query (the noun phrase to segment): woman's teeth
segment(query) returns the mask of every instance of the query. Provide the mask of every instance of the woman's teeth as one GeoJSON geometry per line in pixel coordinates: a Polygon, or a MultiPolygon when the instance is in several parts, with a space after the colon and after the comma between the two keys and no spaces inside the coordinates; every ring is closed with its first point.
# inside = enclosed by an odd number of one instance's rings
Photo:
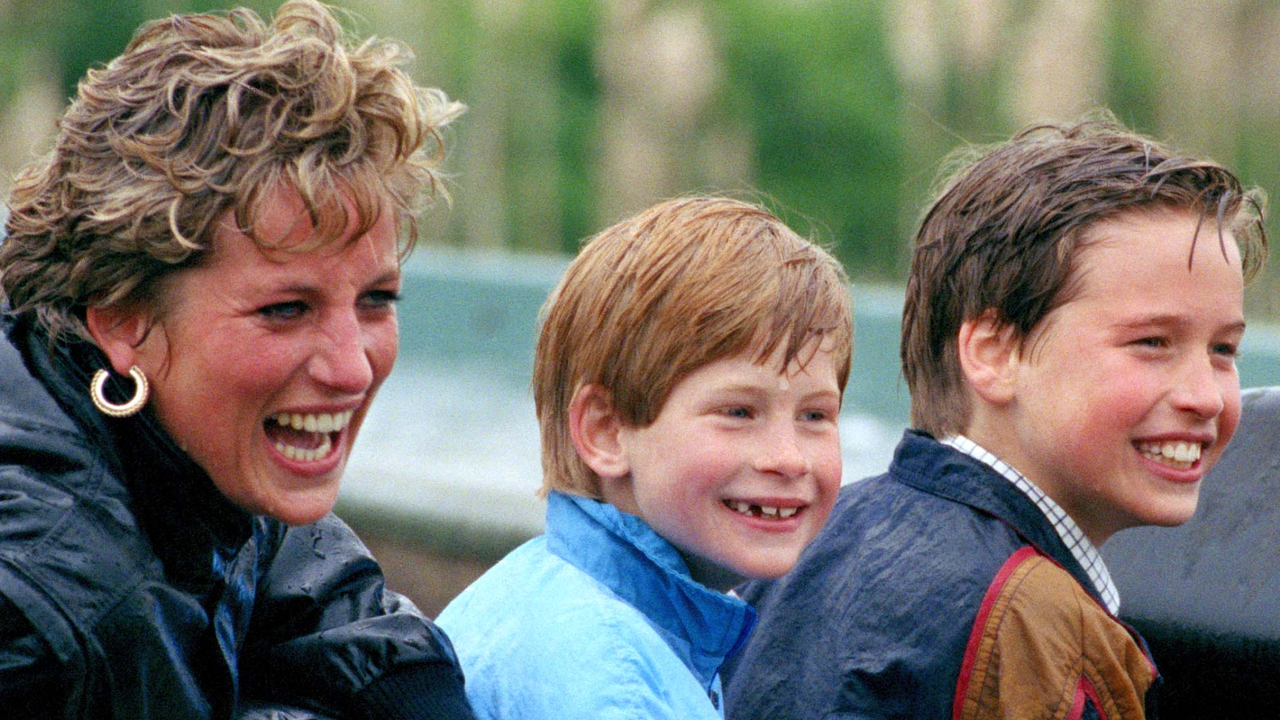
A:
{"type": "Polygon", "coordinates": [[[276,441],[275,446],[277,450],[288,459],[297,461],[310,462],[326,457],[332,449],[332,442],[328,434],[324,434],[319,447],[312,449],[305,449],[286,444],[280,441],[276,441]]]}
{"type": "Polygon", "coordinates": [[[345,428],[354,414],[354,410],[350,410],[334,414],[326,413],[315,414],[285,413],[279,413],[273,418],[278,425],[308,432],[318,432],[323,433],[336,432],[345,428]]]}
{"type": "Polygon", "coordinates": [[[786,519],[795,515],[799,509],[795,507],[780,507],[756,505],[741,501],[723,500],[725,506],[741,514],[772,519],[786,519]]]}
{"type": "Polygon", "coordinates": [[[276,433],[273,440],[275,449],[283,456],[293,461],[311,462],[325,458],[333,451],[333,434],[346,429],[355,411],[345,411],[338,413],[279,413],[271,418],[275,425],[292,432],[276,433]]]}
{"type": "Polygon", "coordinates": [[[1201,443],[1175,442],[1147,442],[1138,445],[1138,449],[1145,457],[1179,469],[1189,469],[1200,459],[1202,451],[1201,443]]]}

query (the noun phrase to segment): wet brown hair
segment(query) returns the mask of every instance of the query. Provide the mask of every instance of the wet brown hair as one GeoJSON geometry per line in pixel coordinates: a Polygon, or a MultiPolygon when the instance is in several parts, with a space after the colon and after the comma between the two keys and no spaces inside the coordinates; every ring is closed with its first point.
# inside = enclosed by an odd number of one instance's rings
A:
{"type": "Polygon", "coordinates": [[[1246,282],[1255,276],[1266,260],[1267,243],[1262,221],[1265,198],[1259,190],[1246,190],[1232,173],[1215,162],[1181,156],[1160,144],[1127,130],[1108,115],[1097,114],[1075,124],[1046,124],[1029,127],[995,148],[963,149],[952,161],[960,166],[944,183],[925,213],[915,240],[902,321],[901,361],[911,397],[911,424],[938,437],[962,433],[970,414],[957,348],[960,325],[991,310],[997,323],[1012,330],[1017,340],[1025,340],[1047,314],[1073,297],[1073,269],[1090,227],[1128,212],[1168,209],[1191,211],[1217,230],[1218,243],[1230,232],[1239,246],[1246,282]]]}
{"type": "Polygon", "coordinates": [[[578,388],[596,383],[610,392],[613,407],[631,427],[645,427],[655,420],[671,391],[681,379],[704,365],[752,349],[761,363],[782,347],[784,368],[817,338],[830,345],[842,392],[848,376],[852,344],[851,304],[844,270],[829,253],[795,233],[763,207],[727,198],[695,197],[663,202],[594,236],[584,246],[544,305],[535,355],[533,387],[542,440],[543,492],[553,490],[600,498],[599,479],[575,452],[569,425],[569,406],[578,388]]]}
{"type": "Polygon", "coordinates": [[[292,250],[303,251],[340,236],[348,226],[348,201],[356,213],[354,238],[364,234],[387,206],[395,213],[404,252],[415,242],[414,215],[439,184],[440,129],[462,109],[438,90],[416,86],[402,69],[412,55],[396,43],[371,39],[358,45],[348,41],[330,9],[312,0],[292,0],[282,5],[270,26],[249,10],[174,16],[141,26],[123,53],[104,67],[88,71],[61,122],[52,152],[17,175],[9,197],[8,237],[0,246],[0,292],[16,313],[34,313],[53,341],[66,332],[86,340],[85,307],[154,302],[162,278],[205,257],[216,221],[230,209],[239,228],[263,245],[253,232],[264,205],[282,185],[297,190],[316,229],[315,238],[292,250]]]}

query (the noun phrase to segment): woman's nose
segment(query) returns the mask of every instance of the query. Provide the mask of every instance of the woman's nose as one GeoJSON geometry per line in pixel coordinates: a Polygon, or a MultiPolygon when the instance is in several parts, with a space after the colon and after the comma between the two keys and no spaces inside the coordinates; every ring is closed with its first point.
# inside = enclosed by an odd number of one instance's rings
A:
{"type": "Polygon", "coordinates": [[[336,390],[348,393],[362,393],[372,385],[374,374],[369,355],[368,343],[359,321],[354,314],[344,314],[338,317],[327,319],[320,335],[310,365],[310,373],[319,383],[336,390]]]}

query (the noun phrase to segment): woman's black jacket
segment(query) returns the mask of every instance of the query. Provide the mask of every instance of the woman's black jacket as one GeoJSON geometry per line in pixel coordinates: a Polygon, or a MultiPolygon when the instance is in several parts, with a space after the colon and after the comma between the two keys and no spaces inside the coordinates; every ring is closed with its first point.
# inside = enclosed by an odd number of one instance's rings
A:
{"type": "Polygon", "coordinates": [[[275,520],[249,514],[223,498],[205,474],[160,431],[148,411],[126,420],[109,419],[94,411],[86,392],[90,370],[106,361],[95,348],[84,344],[51,350],[45,337],[27,322],[4,317],[0,342],[0,716],[19,718],[164,718],[470,718],[456,661],[447,639],[407,600],[385,589],[381,570],[349,528],[332,515],[311,526],[290,528],[275,520]]]}

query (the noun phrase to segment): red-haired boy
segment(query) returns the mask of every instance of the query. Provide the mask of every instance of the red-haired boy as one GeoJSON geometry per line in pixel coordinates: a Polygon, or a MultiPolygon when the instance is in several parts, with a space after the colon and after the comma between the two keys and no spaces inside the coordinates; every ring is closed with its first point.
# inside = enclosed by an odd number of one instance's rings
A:
{"type": "Polygon", "coordinates": [[[534,390],[543,443],[544,491],[548,493],[547,532],[512,552],[451,603],[438,618],[456,646],[476,717],[505,719],[626,718],[723,718],[719,669],[749,633],[755,616],[745,602],[724,592],[746,577],[777,577],[787,571],[827,517],[842,479],[837,419],[850,361],[852,331],[847,286],[837,261],[759,206],[723,198],[687,198],[661,203],[600,233],[585,245],[546,304],[535,358],[534,390]]]}

